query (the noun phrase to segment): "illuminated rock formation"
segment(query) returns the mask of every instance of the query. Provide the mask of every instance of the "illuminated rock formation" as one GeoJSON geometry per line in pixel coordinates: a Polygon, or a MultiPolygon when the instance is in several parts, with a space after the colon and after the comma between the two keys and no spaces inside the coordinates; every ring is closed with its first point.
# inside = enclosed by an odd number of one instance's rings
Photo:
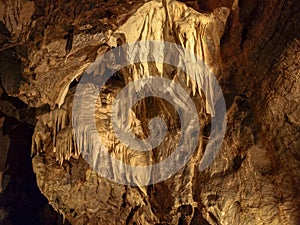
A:
{"type": "MultiPolygon", "coordinates": [[[[255,0],[217,1],[213,0],[193,1],[154,0],[150,1],[85,1],[81,3],[61,1],[53,2],[20,0],[0,2],[0,29],[1,121],[1,132],[10,134],[10,139],[1,138],[1,143],[13,142],[14,129],[22,124],[28,126],[28,133],[34,127],[31,146],[32,164],[38,186],[53,208],[72,224],[236,224],[298,224],[300,220],[300,199],[298,195],[300,180],[300,120],[300,87],[299,83],[300,35],[300,7],[297,1],[259,1],[255,0]],[[198,144],[195,152],[185,166],[169,179],[146,186],[140,185],[138,179],[134,180],[136,186],[128,186],[112,182],[100,176],[92,167],[102,166],[93,159],[93,165],[88,164],[81,153],[89,151],[85,140],[96,134],[113,157],[133,165],[144,165],[156,163],[169,156],[179,143],[181,132],[180,117],[172,105],[166,101],[155,97],[145,99],[134,105],[123,121],[125,128],[141,139],[147,139],[151,132],[148,123],[153,117],[160,116],[166,123],[168,132],[162,144],[148,153],[135,151],[122,143],[112,129],[111,119],[113,105],[117,95],[127,84],[150,76],[166,78],[182,86],[189,95],[196,107],[200,130],[198,144]],[[227,129],[222,146],[211,165],[203,171],[198,170],[211,134],[211,121],[217,114],[212,102],[220,98],[220,93],[215,93],[210,78],[198,73],[188,74],[169,65],[151,62],[141,62],[122,68],[107,81],[98,97],[96,105],[89,105],[95,112],[96,132],[90,134],[86,126],[74,134],[74,96],[86,69],[104,54],[127,43],[148,40],[164,41],[178,44],[196,54],[214,75],[222,88],[226,104],[227,129]]],[[[0,151],[0,179],[2,190],[9,187],[11,181],[4,178],[13,174],[4,158],[9,158],[12,147],[0,151]]],[[[7,221],[10,214],[0,203],[0,221],[7,221]]],[[[129,56],[139,59],[144,57],[145,52],[134,52],[129,56]]],[[[119,168],[112,166],[112,177],[120,172],[119,168]]],[[[166,58],[175,56],[156,49],[166,58]]],[[[103,67],[99,67],[99,76],[104,73],[103,67]]],[[[89,94],[84,94],[83,98],[89,99],[89,94]]]]}

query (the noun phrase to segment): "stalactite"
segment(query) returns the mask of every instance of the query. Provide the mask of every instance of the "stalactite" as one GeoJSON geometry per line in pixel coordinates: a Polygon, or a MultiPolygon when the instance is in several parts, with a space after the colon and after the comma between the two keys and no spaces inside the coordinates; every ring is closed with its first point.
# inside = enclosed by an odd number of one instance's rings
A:
{"type": "MultiPolygon", "coordinates": [[[[174,1],[167,1],[163,2],[156,2],[146,3],[122,26],[109,38],[108,43],[111,47],[115,47],[120,44],[120,37],[122,37],[122,42],[133,42],[141,40],[162,40],[172,42],[176,42],[196,54],[203,60],[212,71],[217,74],[219,70],[218,64],[214,62],[219,60],[220,57],[218,48],[220,39],[228,13],[225,9],[220,9],[217,13],[205,14],[201,14],[181,3],[174,1]],[[135,27],[138,29],[131,29],[135,27]]],[[[53,140],[53,149],[57,160],[61,165],[64,160],[68,160],[72,157],[78,157],[81,151],[84,158],[89,156],[88,161],[96,163],[100,153],[96,151],[91,152],[91,149],[100,147],[94,145],[90,138],[95,135],[99,135],[107,148],[117,157],[121,157],[121,160],[129,160],[128,156],[130,151],[123,145],[113,133],[110,121],[111,108],[114,99],[113,95],[117,93],[116,90],[111,90],[112,95],[106,95],[100,102],[98,106],[98,111],[95,116],[99,123],[97,127],[98,131],[90,131],[87,126],[82,127],[78,130],[76,136],[79,137],[78,143],[75,143],[73,131],[71,124],[71,109],[66,102],[61,107],[39,117],[35,132],[33,136],[32,153],[36,153],[39,151],[45,151],[44,146],[47,135],[43,132],[51,132],[53,140]],[[104,104],[100,104],[102,100],[104,104]]],[[[201,94],[201,89],[206,86],[206,111],[214,116],[214,109],[212,103],[214,98],[210,79],[201,71],[192,71],[192,74],[185,74],[180,71],[173,72],[160,63],[155,63],[141,62],[120,71],[127,83],[142,78],[152,76],[155,72],[158,76],[167,77],[173,79],[177,76],[182,80],[186,80],[186,86],[190,87],[193,95],[201,94]]],[[[141,128],[141,123],[133,112],[126,112],[122,122],[125,126],[126,130],[137,133],[141,136],[145,135],[141,128]]],[[[135,52],[131,57],[141,58],[141,52],[135,52]]],[[[149,158],[139,159],[145,162],[151,160],[149,158]]]]}
{"type": "MultiPolygon", "coordinates": [[[[124,35],[128,43],[146,40],[160,40],[164,41],[175,42],[196,54],[216,76],[220,76],[220,71],[221,59],[219,47],[220,40],[224,30],[227,17],[229,13],[229,9],[223,8],[216,9],[212,14],[202,14],[188,7],[184,4],[175,1],[170,0],[163,2],[152,2],[144,4],[125,24],[118,29],[115,33],[124,35]],[[135,27],[138,29],[131,29],[135,27]]],[[[192,71],[193,74],[185,74],[186,85],[191,87],[193,95],[197,94],[202,95],[202,90],[205,90],[206,106],[206,111],[214,117],[214,107],[213,102],[216,100],[214,95],[212,82],[210,78],[206,73],[205,69],[202,71],[192,71]]],[[[134,66],[132,73],[127,73],[126,76],[130,76],[134,80],[155,75],[150,73],[155,71],[162,76],[166,76],[172,72],[166,71],[160,63],[155,63],[153,69],[153,64],[142,62],[134,66]]],[[[116,46],[117,38],[113,34],[108,42],[111,46],[116,46]]],[[[131,57],[143,58],[137,54],[144,54],[142,51],[134,53],[131,57]]],[[[182,65],[185,65],[185,62],[178,62],[182,65]]],[[[183,76],[180,70],[178,76],[183,76]]],[[[191,58],[193,63],[195,59],[191,58]]],[[[171,79],[174,79],[174,73],[171,79]]]]}
{"type": "Polygon", "coordinates": [[[69,160],[71,157],[78,158],[80,154],[74,139],[73,129],[70,123],[70,113],[63,109],[56,109],[48,113],[42,115],[38,117],[38,121],[33,135],[32,142],[32,154],[37,154],[37,153],[46,151],[45,147],[46,138],[48,137],[47,132],[52,138],[52,142],[53,150],[55,153],[56,158],[59,163],[62,164],[64,160],[69,160]]]}

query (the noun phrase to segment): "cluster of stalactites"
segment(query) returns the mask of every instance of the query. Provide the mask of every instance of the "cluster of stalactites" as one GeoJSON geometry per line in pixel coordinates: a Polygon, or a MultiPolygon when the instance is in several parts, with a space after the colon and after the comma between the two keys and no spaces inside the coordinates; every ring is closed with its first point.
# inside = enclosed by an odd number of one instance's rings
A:
{"type": "Polygon", "coordinates": [[[62,109],[56,109],[48,113],[42,115],[38,117],[38,121],[36,125],[32,140],[32,154],[36,154],[41,152],[45,152],[47,147],[52,143],[52,148],[55,153],[56,159],[61,165],[64,160],[69,160],[71,157],[78,158],[80,153],[74,141],[73,129],[70,123],[70,116],[66,110],[62,109]],[[48,138],[52,136],[52,140],[48,138]]]}
{"type": "MultiPolygon", "coordinates": [[[[190,62],[185,62],[187,58],[179,59],[178,66],[184,66],[188,63],[195,63],[197,66],[200,62],[204,62],[205,66],[200,66],[192,70],[187,74],[180,71],[174,73],[167,71],[165,67],[162,63],[142,62],[134,66],[125,80],[135,80],[156,74],[166,78],[185,80],[186,86],[190,87],[193,95],[197,94],[201,95],[204,94],[206,101],[206,112],[212,116],[215,116],[214,102],[219,98],[220,93],[215,93],[213,80],[210,76],[220,76],[221,67],[220,44],[220,40],[225,28],[225,24],[230,11],[226,8],[219,8],[208,14],[200,13],[182,3],[171,0],[165,1],[151,1],[146,3],[133,14],[111,37],[108,41],[109,45],[116,46],[120,44],[130,43],[134,43],[138,41],[147,41],[155,40],[175,43],[194,53],[198,59],[194,61],[194,57],[189,57],[190,62]],[[173,74],[172,78],[167,74],[173,74]]],[[[143,58],[140,54],[146,54],[142,51],[138,51],[130,58],[143,58]]],[[[154,50],[166,56],[163,57],[172,57],[172,52],[170,56],[163,49],[159,50],[154,50]]],[[[152,51],[147,53],[151,57],[152,51]]]]}
{"type": "MultiPolygon", "coordinates": [[[[159,1],[151,1],[146,3],[133,14],[109,39],[107,44],[112,47],[120,44],[131,43],[144,40],[159,40],[177,43],[196,54],[207,66],[214,74],[218,74],[220,67],[220,39],[224,30],[226,19],[228,15],[228,10],[221,8],[210,14],[202,14],[188,7],[184,4],[179,2],[170,0],[165,2],[159,1]]],[[[39,117],[33,138],[32,153],[36,153],[41,151],[45,151],[45,146],[49,144],[47,133],[51,132],[53,149],[56,155],[57,160],[61,163],[65,160],[69,160],[71,156],[78,157],[81,152],[86,152],[90,151],[89,141],[86,143],[82,140],[89,140],[90,135],[99,135],[96,131],[90,132],[87,127],[83,127],[76,136],[80,137],[79,144],[80,147],[76,147],[73,130],[71,126],[70,118],[71,114],[62,109],[57,109],[39,117]]],[[[216,93],[214,93],[212,83],[210,78],[199,73],[188,76],[178,71],[171,79],[177,78],[191,88],[192,95],[201,94],[201,90],[206,86],[206,90],[204,94],[206,99],[206,111],[214,117],[214,106],[212,103],[216,98],[216,93]]],[[[165,74],[172,74],[164,66],[157,63],[142,63],[131,65],[130,72],[122,71],[126,84],[134,80],[149,76],[151,71],[157,71],[160,76],[169,76],[165,74]]],[[[107,147],[118,152],[118,141],[107,137],[107,147]]],[[[104,132],[107,136],[111,131],[104,132]]],[[[140,58],[137,52],[136,57],[140,58]]],[[[102,52],[99,49],[98,53],[102,52]]]]}

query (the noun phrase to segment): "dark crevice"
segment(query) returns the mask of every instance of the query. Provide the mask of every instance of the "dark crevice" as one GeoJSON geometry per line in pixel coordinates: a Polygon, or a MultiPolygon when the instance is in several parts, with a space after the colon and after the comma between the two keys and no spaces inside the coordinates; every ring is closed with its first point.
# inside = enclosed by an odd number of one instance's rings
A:
{"type": "Polygon", "coordinates": [[[64,36],[65,40],[66,38],[67,40],[65,48],[66,56],[69,54],[72,49],[73,42],[74,32],[74,28],[72,27],[68,29],[68,34],[64,36]]]}
{"type": "Polygon", "coordinates": [[[210,212],[209,211],[209,215],[212,220],[218,225],[222,225],[220,223],[214,215],[210,212]]]}
{"type": "Polygon", "coordinates": [[[138,209],[140,206],[139,204],[138,206],[136,206],[133,208],[131,210],[126,220],[126,225],[130,225],[129,224],[131,221],[135,213],[138,209]]]}
{"type": "Polygon", "coordinates": [[[181,205],[178,209],[177,211],[184,215],[192,215],[193,211],[193,209],[191,205],[181,205]]]}
{"type": "Polygon", "coordinates": [[[126,199],[127,201],[127,189],[128,189],[126,185],[125,187],[125,191],[122,196],[123,203],[122,203],[121,207],[124,208],[125,208],[127,204],[126,199]]]}
{"type": "Polygon", "coordinates": [[[178,225],[188,225],[188,223],[186,219],[185,215],[181,215],[180,219],[179,217],[178,225]]]}
{"type": "Polygon", "coordinates": [[[244,27],[241,34],[241,40],[240,47],[243,51],[244,44],[247,39],[247,38],[249,31],[246,27],[244,27]]]}
{"type": "MultiPolygon", "coordinates": [[[[9,135],[10,141],[7,160],[8,169],[5,175],[9,177],[8,185],[0,196],[0,206],[8,215],[1,221],[1,224],[20,225],[28,224],[33,225],[54,225],[63,224],[63,218],[49,205],[47,200],[41,193],[37,185],[31,162],[31,140],[33,132],[33,127],[29,124],[20,122],[14,118],[6,117],[3,126],[3,133],[9,135]]],[[[67,220],[64,224],[69,224],[67,220]]]]}
{"type": "Polygon", "coordinates": [[[233,159],[233,167],[232,165],[233,170],[237,171],[241,166],[242,162],[244,161],[245,157],[242,157],[239,155],[237,156],[233,159]]]}
{"type": "Polygon", "coordinates": [[[196,209],[195,207],[194,211],[194,215],[191,221],[190,225],[210,225],[210,223],[205,219],[197,207],[196,209]]]}
{"type": "Polygon", "coordinates": [[[211,122],[210,122],[206,124],[203,129],[203,136],[206,137],[210,137],[211,129],[211,122]]]}

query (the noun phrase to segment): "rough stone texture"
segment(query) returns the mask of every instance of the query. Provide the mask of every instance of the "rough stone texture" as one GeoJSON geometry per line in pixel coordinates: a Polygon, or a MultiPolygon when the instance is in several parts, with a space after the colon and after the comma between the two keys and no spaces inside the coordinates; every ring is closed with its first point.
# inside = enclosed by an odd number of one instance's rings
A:
{"type": "MultiPolygon", "coordinates": [[[[300,66],[300,7],[297,0],[275,1],[242,0],[228,1],[183,1],[179,3],[171,1],[88,1],[78,4],[74,1],[6,1],[0,3],[0,35],[1,115],[5,120],[14,118],[29,126],[35,126],[32,145],[33,165],[38,186],[51,205],[72,224],[206,224],[277,224],[298,225],[300,220],[300,120],[300,66]],[[215,73],[222,87],[227,107],[227,130],[223,145],[213,164],[203,172],[198,171],[198,164],[209,136],[209,115],[205,113],[205,102],[198,93],[193,98],[197,105],[202,131],[199,140],[199,149],[186,166],[175,175],[166,181],[146,187],[132,187],[116,184],[98,176],[80,155],[74,144],[71,123],[72,101],[76,86],[84,69],[100,55],[117,45],[118,40],[134,41],[154,39],[173,41],[206,56],[204,60],[215,73]],[[14,98],[9,96],[19,97],[24,103],[14,98]]],[[[177,118],[165,102],[153,99],[136,108],[133,123],[140,124],[141,135],[147,135],[147,120],[157,115],[169,118],[170,131],[174,137],[179,131],[177,118]]],[[[106,103],[98,108],[108,118],[109,107],[117,91],[130,81],[147,75],[149,68],[155,68],[161,72],[159,65],[148,64],[141,69],[134,67],[132,75],[125,70],[111,79],[101,100],[106,103]]],[[[176,143],[176,138],[166,143],[151,160],[160,160],[176,143]]],[[[109,146],[116,146],[117,142],[107,135],[107,127],[99,122],[99,132],[109,146]]],[[[7,205],[3,204],[0,213],[0,221],[9,221],[7,205]]],[[[0,161],[1,176],[13,176],[13,171],[5,171],[7,162],[0,161]]],[[[186,89],[192,92],[196,86],[191,81],[186,89]]],[[[185,79],[183,75],[178,81],[185,86],[185,79]]],[[[119,149],[111,148],[117,158],[119,149]]],[[[50,213],[46,212],[43,218],[49,218],[50,213]]],[[[2,149],[1,159],[7,154],[2,149]]],[[[12,195],[11,190],[5,195],[12,195]]]]}
{"type": "MultiPolygon", "coordinates": [[[[31,138],[33,131],[32,125],[18,121],[14,118],[1,113],[0,134],[0,142],[1,146],[0,151],[1,156],[0,161],[0,224],[6,225],[29,224],[35,225],[42,224],[50,225],[59,224],[63,224],[63,217],[56,212],[48,203],[46,198],[41,193],[37,186],[35,177],[33,173],[30,154],[31,142],[31,138]]],[[[19,102],[15,99],[10,98],[10,102],[14,103],[19,102]]],[[[3,96],[1,96],[1,100],[3,100],[3,96]]],[[[18,109],[21,109],[20,104],[18,109]]],[[[68,224],[67,220],[65,224],[68,224]]]]}

